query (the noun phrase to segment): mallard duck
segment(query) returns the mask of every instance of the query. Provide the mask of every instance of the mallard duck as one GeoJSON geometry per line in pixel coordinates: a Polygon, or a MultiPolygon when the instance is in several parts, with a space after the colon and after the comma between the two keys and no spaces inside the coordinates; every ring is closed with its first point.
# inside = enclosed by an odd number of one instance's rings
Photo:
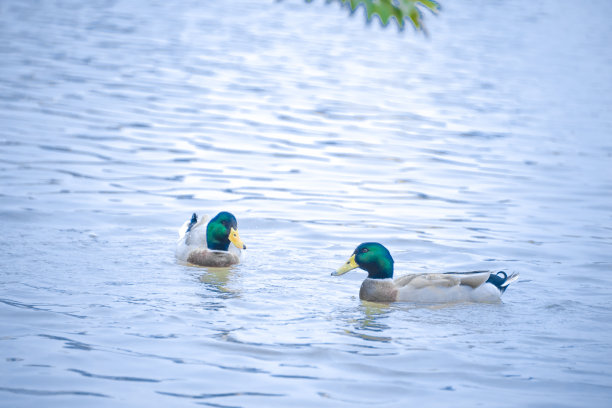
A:
{"type": "Polygon", "coordinates": [[[495,273],[488,271],[433,273],[410,274],[393,279],[394,261],[387,248],[377,242],[367,242],[359,245],[345,264],[331,274],[336,277],[356,268],[361,268],[368,272],[368,276],[363,282],[360,289],[360,299],[375,302],[392,302],[397,301],[431,303],[449,303],[469,301],[476,302],[494,302],[499,301],[501,296],[510,283],[518,279],[518,273],[509,275],[502,271],[495,273]]]}
{"type": "Polygon", "coordinates": [[[206,224],[207,217],[198,217],[195,212],[190,220],[186,221],[180,229],[175,254],[178,260],[201,266],[218,267],[225,267],[239,263],[240,250],[247,249],[238,235],[237,222],[233,214],[224,211],[219,213],[206,224]],[[235,248],[230,248],[230,243],[234,244],[235,248]]]}

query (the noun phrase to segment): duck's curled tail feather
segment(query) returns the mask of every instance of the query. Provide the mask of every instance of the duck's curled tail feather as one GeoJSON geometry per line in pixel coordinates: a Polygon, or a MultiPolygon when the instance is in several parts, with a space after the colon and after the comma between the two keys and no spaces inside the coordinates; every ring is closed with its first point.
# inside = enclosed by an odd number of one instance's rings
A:
{"type": "Polygon", "coordinates": [[[195,213],[193,213],[190,221],[187,227],[187,228],[186,232],[190,232],[190,231],[195,224],[197,223],[198,219],[197,214],[195,213]]]}
{"type": "Polygon", "coordinates": [[[499,289],[502,294],[510,284],[515,281],[519,278],[519,273],[512,273],[510,276],[503,271],[498,272],[490,275],[486,283],[491,283],[499,289]]]}

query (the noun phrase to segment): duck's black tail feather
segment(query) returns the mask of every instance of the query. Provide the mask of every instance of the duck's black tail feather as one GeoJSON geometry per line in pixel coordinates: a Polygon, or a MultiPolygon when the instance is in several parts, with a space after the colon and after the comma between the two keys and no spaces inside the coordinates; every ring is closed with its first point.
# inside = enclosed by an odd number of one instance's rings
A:
{"type": "Polygon", "coordinates": [[[518,279],[519,275],[518,273],[513,273],[510,275],[506,274],[503,270],[498,272],[490,275],[486,283],[491,283],[499,289],[502,294],[510,284],[518,279]]]}
{"type": "Polygon", "coordinates": [[[191,229],[197,222],[198,218],[196,213],[193,213],[189,224],[186,230],[186,234],[188,231],[189,233],[191,229]]]}

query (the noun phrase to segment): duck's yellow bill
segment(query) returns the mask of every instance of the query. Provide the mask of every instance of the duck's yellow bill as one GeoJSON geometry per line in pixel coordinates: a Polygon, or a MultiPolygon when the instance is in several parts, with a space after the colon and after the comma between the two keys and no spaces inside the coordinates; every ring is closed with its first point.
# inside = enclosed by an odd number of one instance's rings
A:
{"type": "Polygon", "coordinates": [[[237,229],[236,231],[233,227],[230,229],[230,233],[228,237],[231,243],[232,242],[237,248],[242,249],[246,249],[246,247],[239,236],[237,229]]]}
{"type": "Polygon", "coordinates": [[[359,267],[355,260],[355,254],[353,254],[345,264],[344,264],[334,272],[332,272],[332,276],[339,276],[344,274],[354,269],[359,267]]]}

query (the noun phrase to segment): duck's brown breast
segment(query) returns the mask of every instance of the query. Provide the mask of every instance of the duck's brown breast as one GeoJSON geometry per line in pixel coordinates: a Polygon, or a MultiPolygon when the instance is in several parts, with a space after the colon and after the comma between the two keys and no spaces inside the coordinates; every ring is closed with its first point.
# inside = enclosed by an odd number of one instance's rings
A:
{"type": "Polygon", "coordinates": [[[392,302],[396,301],[398,291],[391,279],[372,279],[368,278],[363,281],[360,290],[360,299],[375,302],[392,302]]]}
{"type": "Polygon", "coordinates": [[[187,262],[200,266],[217,267],[227,267],[239,263],[239,257],[229,252],[217,251],[212,251],[205,249],[191,251],[187,259],[187,262]]]}

